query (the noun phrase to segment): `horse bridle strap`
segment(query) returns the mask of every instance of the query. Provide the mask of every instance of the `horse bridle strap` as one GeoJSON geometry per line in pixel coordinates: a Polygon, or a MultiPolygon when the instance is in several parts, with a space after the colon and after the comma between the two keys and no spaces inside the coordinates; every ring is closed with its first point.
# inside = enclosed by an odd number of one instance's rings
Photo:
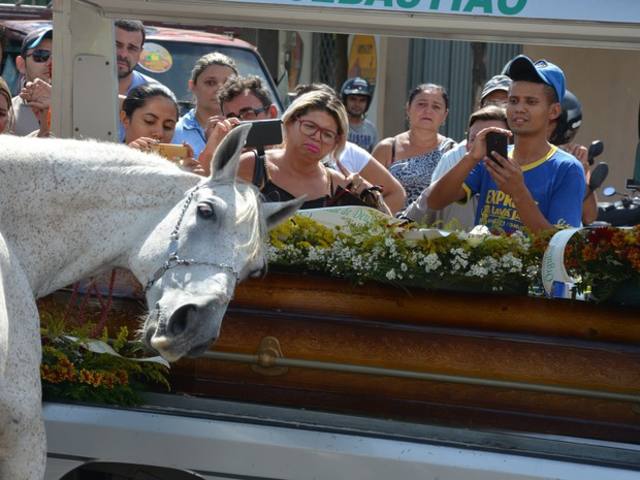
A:
{"type": "Polygon", "coordinates": [[[143,293],[146,293],[153,285],[157,281],[169,270],[178,266],[184,266],[199,265],[216,267],[234,275],[238,280],[239,274],[234,267],[226,264],[210,262],[181,258],[178,252],[178,244],[180,228],[189,206],[198,190],[204,184],[200,184],[193,188],[189,193],[183,205],[176,225],[170,235],[171,240],[169,248],[169,253],[168,258],[145,285],[143,293]]]}

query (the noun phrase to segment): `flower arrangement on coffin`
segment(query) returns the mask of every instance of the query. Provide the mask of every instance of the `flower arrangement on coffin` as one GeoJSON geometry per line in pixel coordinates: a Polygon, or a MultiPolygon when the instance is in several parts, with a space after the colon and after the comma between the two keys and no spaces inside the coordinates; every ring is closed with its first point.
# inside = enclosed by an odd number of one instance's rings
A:
{"type": "MultiPolygon", "coordinates": [[[[380,219],[330,228],[299,214],[271,232],[270,261],[276,268],[325,274],[361,283],[374,281],[403,286],[415,286],[431,289],[448,289],[474,291],[495,291],[525,293],[541,292],[540,271],[543,256],[550,240],[557,230],[550,230],[530,237],[521,234],[493,235],[484,227],[477,227],[470,232],[455,232],[445,233],[435,230],[425,230],[413,225],[400,225],[380,219]]],[[[576,290],[580,293],[590,293],[589,297],[598,301],[611,300],[615,303],[629,305],[640,305],[640,225],[632,228],[605,227],[581,230],[572,237],[564,252],[565,265],[576,281],[576,290]]]]}
{"type": "Polygon", "coordinates": [[[434,289],[451,289],[477,291],[527,292],[527,286],[538,276],[539,260],[532,252],[530,239],[526,235],[494,236],[484,227],[474,229],[471,233],[461,232],[447,233],[394,224],[382,219],[360,224],[351,223],[344,227],[328,228],[303,215],[297,215],[271,232],[270,263],[276,267],[326,274],[350,280],[359,284],[370,281],[434,289]]]}
{"type": "Polygon", "coordinates": [[[583,230],[573,236],[565,251],[565,265],[574,278],[578,279],[576,285],[578,291],[583,292],[590,290],[592,295],[598,300],[604,300],[627,297],[622,303],[635,304],[640,304],[640,224],[632,228],[625,228],[605,227],[583,230]]]}
{"type": "Polygon", "coordinates": [[[88,336],[96,326],[88,323],[80,327],[71,327],[59,316],[46,312],[41,312],[42,322],[41,334],[42,342],[41,376],[44,400],[67,400],[124,405],[135,405],[141,403],[140,393],[146,389],[148,384],[157,384],[169,389],[169,384],[167,380],[168,368],[164,362],[153,359],[139,359],[142,348],[140,343],[129,341],[129,333],[126,326],[120,327],[114,340],[110,340],[108,329],[104,328],[99,339],[92,339],[88,336]]]}

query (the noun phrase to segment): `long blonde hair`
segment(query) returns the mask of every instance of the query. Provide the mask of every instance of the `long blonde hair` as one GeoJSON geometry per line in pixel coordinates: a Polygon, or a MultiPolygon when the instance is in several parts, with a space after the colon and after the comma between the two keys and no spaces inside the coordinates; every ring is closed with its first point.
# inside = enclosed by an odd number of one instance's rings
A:
{"type": "Polygon", "coordinates": [[[323,111],[327,113],[335,120],[338,130],[338,136],[335,148],[332,153],[337,159],[345,146],[349,126],[347,113],[343,104],[336,96],[324,91],[318,90],[314,90],[300,96],[287,108],[282,117],[283,125],[289,125],[294,122],[307,113],[313,111],[323,111]]]}
{"type": "Polygon", "coordinates": [[[14,117],[12,105],[12,98],[10,90],[8,85],[4,79],[0,76],[0,95],[7,100],[8,110],[8,121],[4,131],[0,132],[1,133],[5,133],[13,129],[14,121],[14,117]]]}

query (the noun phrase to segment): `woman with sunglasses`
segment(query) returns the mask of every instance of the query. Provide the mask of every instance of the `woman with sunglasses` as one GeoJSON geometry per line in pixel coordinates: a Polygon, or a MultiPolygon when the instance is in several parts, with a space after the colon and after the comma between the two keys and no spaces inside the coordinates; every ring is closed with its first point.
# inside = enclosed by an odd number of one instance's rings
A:
{"type": "MultiPolygon", "coordinates": [[[[242,156],[238,175],[245,180],[254,184],[259,188],[266,201],[284,201],[305,195],[309,199],[303,204],[302,209],[319,208],[339,204],[338,201],[345,196],[345,189],[351,184],[351,188],[357,192],[370,192],[372,186],[360,178],[358,180],[359,185],[353,185],[355,179],[346,177],[341,173],[325,166],[322,161],[328,154],[339,155],[345,145],[348,128],[348,119],[345,108],[337,97],[322,91],[312,91],[301,96],[294,101],[283,115],[284,141],[282,148],[267,150],[264,156],[259,156],[254,152],[247,152],[242,156]]],[[[389,209],[379,195],[379,209],[389,214],[389,209]]]]}

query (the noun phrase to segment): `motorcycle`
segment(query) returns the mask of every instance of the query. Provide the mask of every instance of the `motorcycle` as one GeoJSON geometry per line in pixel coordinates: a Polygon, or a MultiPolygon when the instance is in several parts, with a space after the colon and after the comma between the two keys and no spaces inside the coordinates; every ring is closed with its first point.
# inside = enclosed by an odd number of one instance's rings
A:
{"type": "MultiPolygon", "coordinates": [[[[615,195],[622,197],[620,200],[613,202],[599,202],[598,207],[598,213],[597,222],[605,222],[613,226],[632,226],[640,224],[640,141],[639,142],[636,151],[636,155],[634,175],[634,179],[628,179],[626,183],[627,194],[617,192],[614,187],[607,187],[602,190],[605,197],[611,197],[615,195]]],[[[638,119],[638,135],[640,140],[640,109],[639,108],[638,119]]]]}
{"type": "Polygon", "coordinates": [[[626,188],[630,192],[627,194],[618,193],[614,187],[607,187],[603,189],[603,195],[608,198],[617,195],[623,197],[619,200],[614,202],[599,202],[598,207],[598,215],[597,220],[608,223],[613,226],[632,226],[640,224],[640,184],[633,179],[629,179],[626,184],[626,188]]]}

